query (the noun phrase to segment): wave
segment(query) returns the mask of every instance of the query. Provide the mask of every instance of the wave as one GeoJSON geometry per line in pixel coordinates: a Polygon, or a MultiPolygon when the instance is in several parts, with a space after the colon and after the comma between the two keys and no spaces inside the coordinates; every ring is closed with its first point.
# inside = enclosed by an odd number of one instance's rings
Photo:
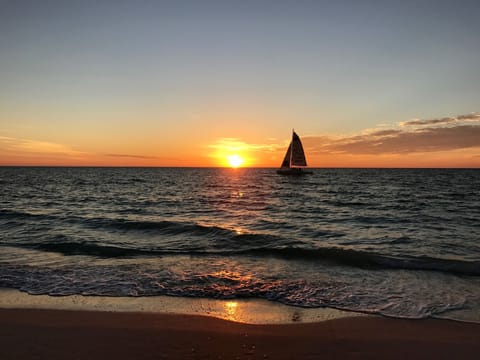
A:
{"type": "Polygon", "coordinates": [[[417,270],[427,270],[447,272],[469,275],[480,275],[480,261],[468,261],[444,259],[429,257],[398,257],[369,252],[334,247],[326,248],[305,249],[301,248],[277,249],[256,249],[249,251],[258,254],[265,254],[263,253],[278,255],[283,257],[316,260],[327,260],[352,266],[398,269],[417,270]]]}
{"type": "Polygon", "coordinates": [[[84,255],[110,258],[125,257],[156,256],[233,256],[275,257],[295,260],[316,261],[326,261],[351,266],[365,268],[420,270],[425,270],[447,272],[465,275],[480,275],[480,261],[467,261],[426,257],[409,257],[391,256],[375,253],[334,247],[314,248],[287,247],[259,246],[252,246],[258,243],[260,235],[244,234],[236,237],[245,240],[242,247],[233,248],[228,250],[211,248],[203,250],[133,248],[126,246],[117,246],[87,242],[49,242],[22,244],[0,244],[4,246],[12,246],[59,253],[69,256],[74,255],[84,255]]]}
{"type": "MultiPolygon", "coordinates": [[[[274,235],[268,232],[238,233],[234,230],[214,225],[206,225],[193,222],[141,220],[131,220],[116,218],[70,216],[0,209],[0,216],[7,219],[38,220],[53,220],[84,227],[122,233],[131,231],[145,233],[150,235],[183,236],[180,248],[160,247],[158,243],[148,247],[138,247],[138,244],[108,244],[97,242],[79,241],[63,236],[54,237],[42,242],[24,242],[20,243],[2,242],[0,246],[8,246],[28,248],[49,252],[55,252],[67,255],[86,255],[102,257],[125,257],[179,255],[206,256],[213,255],[233,256],[238,255],[261,257],[276,257],[296,260],[319,261],[328,261],[357,267],[426,270],[440,271],[471,275],[480,275],[480,261],[448,259],[424,256],[396,256],[342,247],[310,247],[304,241],[292,239],[286,236],[274,235]]],[[[404,237],[387,243],[406,244],[413,242],[410,238],[404,237]]],[[[319,231],[315,237],[326,238],[335,233],[328,231],[319,231]]]]}
{"type": "Polygon", "coordinates": [[[86,219],[81,219],[82,224],[91,227],[98,228],[102,228],[106,227],[118,230],[129,230],[145,232],[160,231],[167,234],[173,234],[192,233],[200,235],[213,234],[222,235],[229,235],[234,231],[217,226],[211,226],[203,225],[191,222],[182,222],[163,220],[155,221],[115,219],[99,218],[90,218],[86,219]]]}
{"type": "Polygon", "coordinates": [[[0,209],[0,214],[3,218],[29,220],[27,219],[38,220],[53,220],[71,224],[79,224],[84,227],[96,229],[107,229],[121,231],[135,231],[147,233],[156,232],[169,235],[174,235],[188,233],[201,236],[210,235],[219,235],[228,236],[235,235],[236,231],[218,226],[214,225],[204,225],[192,222],[185,222],[162,220],[153,221],[145,220],[131,220],[115,218],[103,218],[71,216],[60,216],[52,214],[40,213],[35,213],[24,211],[17,211],[0,209]]]}
{"type": "Polygon", "coordinates": [[[13,219],[30,219],[28,218],[37,219],[51,219],[55,217],[51,215],[44,213],[33,213],[25,211],[17,211],[4,209],[0,209],[0,216],[4,218],[13,219]]]}
{"type": "MultiPolygon", "coordinates": [[[[99,229],[124,232],[132,231],[153,234],[173,235],[188,234],[195,236],[208,236],[230,237],[236,235],[236,231],[218,226],[214,225],[204,225],[192,222],[185,222],[162,220],[158,221],[138,220],[133,220],[110,218],[94,218],[74,216],[60,216],[52,214],[25,212],[27,211],[16,211],[0,209],[0,216],[5,219],[14,220],[32,221],[45,220],[67,223],[98,230],[99,229]]],[[[25,225],[19,222],[18,225],[25,225]]]]}

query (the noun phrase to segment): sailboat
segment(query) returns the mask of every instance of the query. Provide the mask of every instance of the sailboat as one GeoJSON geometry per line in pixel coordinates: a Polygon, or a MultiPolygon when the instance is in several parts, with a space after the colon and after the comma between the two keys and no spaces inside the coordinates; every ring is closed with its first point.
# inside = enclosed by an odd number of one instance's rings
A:
{"type": "Polygon", "coordinates": [[[312,172],[303,170],[303,168],[307,166],[304,150],[300,139],[293,129],[292,132],[292,138],[281,166],[277,171],[278,174],[283,175],[295,175],[312,174],[312,172]]]}

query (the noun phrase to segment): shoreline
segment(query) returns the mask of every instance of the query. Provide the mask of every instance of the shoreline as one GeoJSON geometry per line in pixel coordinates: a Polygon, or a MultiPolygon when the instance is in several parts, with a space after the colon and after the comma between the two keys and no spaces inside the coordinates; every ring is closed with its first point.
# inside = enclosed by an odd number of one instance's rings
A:
{"type": "Polygon", "coordinates": [[[0,358],[5,360],[38,358],[59,359],[156,359],[320,359],[429,359],[476,359],[480,350],[480,325],[437,319],[407,320],[370,316],[340,318],[313,323],[259,325],[239,323],[206,316],[155,313],[28,309],[0,309],[0,358]]]}
{"type": "Polygon", "coordinates": [[[164,296],[138,297],[113,297],[72,295],[66,296],[32,295],[19,290],[2,288],[0,292],[0,309],[18,309],[51,310],[116,312],[187,315],[204,316],[248,324],[274,324],[313,323],[340,318],[353,317],[376,316],[330,308],[307,308],[295,307],[260,299],[233,299],[225,300],[219,299],[164,296]]]}
{"type": "Polygon", "coordinates": [[[172,359],[404,359],[452,359],[476,359],[480,350],[480,324],[446,319],[401,319],[347,312],[333,309],[302,309],[261,300],[225,300],[167,297],[131,298],[31,295],[12,289],[0,289],[0,358],[5,360],[38,358],[59,359],[172,359]]]}
{"type": "Polygon", "coordinates": [[[220,299],[189,297],[163,296],[135,297],[88,296],[80,295],[40,295],[31,294],[12,288],[0,288],[0,309],[58,310],[75,311],[86,311],[142,313],[204,316],[241,323],[260,325],[308,323],[314,323],[343,318],[364,317],[377,317],[402,320],[425,320],[432,319],[480,325],[480,317],[469,319],[451,316],[455,311],[451,311],[444,315],[440,314],[434,317],[418,318],[407,318],[386,316],[381,314],[343,310],[329,307],[317,308],[310,308],[298,307],[267,300],[254,298],[238,299],[220,299]]]}

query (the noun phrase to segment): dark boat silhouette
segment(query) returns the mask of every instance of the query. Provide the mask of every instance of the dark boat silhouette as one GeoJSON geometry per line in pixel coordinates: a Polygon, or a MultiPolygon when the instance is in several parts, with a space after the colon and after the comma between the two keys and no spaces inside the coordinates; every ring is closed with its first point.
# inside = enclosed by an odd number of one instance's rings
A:
{"type": "Polygon", "coordinates": [[[304,170],[307,164],[303,147],[299,136],[292,129],[292,139],[290,143],[282,163],[280,169],[277,170],[277,174],[284,175],[299,175],[312,174],[312,172],[304,170]]]}

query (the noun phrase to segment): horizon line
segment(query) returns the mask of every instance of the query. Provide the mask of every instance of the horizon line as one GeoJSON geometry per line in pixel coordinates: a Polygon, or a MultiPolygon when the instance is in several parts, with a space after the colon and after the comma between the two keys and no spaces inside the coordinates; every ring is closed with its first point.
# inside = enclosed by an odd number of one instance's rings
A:
{"type": "MultiPolygon", "coordinates": [[[[229,169],[233,170],[250,169],[277,169],[280,167],[275,167],[261,166],[257,167],[253,166],[249,167],[239,167],[235,168],[226,166],[138,166],[124,165],[126,166],[118,165],[0,165],[0,168],[130,168],[135,169],[133,168],[170,169],[212,169],[229,169]]],[[[327,166],[323,167],[308,167],[308,169],[467,169],[478,170],[480,167],[457,167],[453,166],[447,167],[417,167],[413,166],[409,167],[371,167],[365,166],[347,167],[341,167],[327,166]]]]}

